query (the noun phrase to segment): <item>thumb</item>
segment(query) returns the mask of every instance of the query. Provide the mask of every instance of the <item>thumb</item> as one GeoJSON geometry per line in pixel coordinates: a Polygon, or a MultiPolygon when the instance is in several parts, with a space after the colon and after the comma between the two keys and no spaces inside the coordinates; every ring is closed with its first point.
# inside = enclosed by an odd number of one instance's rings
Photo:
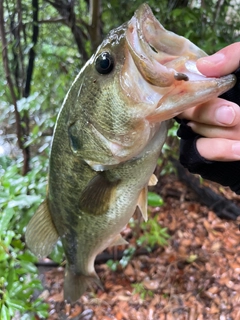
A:
{"type": "Polygon", "coordinates": [[[230,45],[222,49],[216,53],[210,56],[208,56],[198,59],[197,63],[197,67],[200,72],[205,75],[208,76],[220,77],[231,73],[235,71],[240,65],[240,42],[236,42],[236,43],[230,45]]]}

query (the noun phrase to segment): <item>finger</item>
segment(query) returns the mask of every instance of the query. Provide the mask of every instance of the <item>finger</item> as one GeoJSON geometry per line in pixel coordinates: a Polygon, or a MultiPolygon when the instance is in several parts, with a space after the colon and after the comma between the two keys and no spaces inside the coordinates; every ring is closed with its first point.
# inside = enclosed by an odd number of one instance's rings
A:
{"type": "Polygon", "coordinates": [[[207,138],[220,138],[232,140],[236,140],[240,135],[240,125],[233,127],[230,129],[227,127],[214,126],[210,125],[200,124],[196,122],[189,122],[187,125],[191,127],[194,132],[198,134],[207,138]]]}
{"type": "Polygon", "coordinates": [[[229,140],[220,138],[214,138],[210,139],[206,138],[201,138],[199,139],[198,139],[196,144],[198,151],[202,157],[203,157],[208,160],[215,161],[236,161],[240,160],[240,142],[238,141],[229,140]]]}
{"type": "Polygon", "coordinates": [[[197,67],[200,72],[207,76],[211,76],[218,77],[229,74],[235,71],[240,65],[240,42],[236,42],[222,49],[213,55],[201,58],[197,61],[197,67]]]}
{"type": "Polygon", "coordinates": [[[177,117],[182,118],[196,122],[210,125],[221,126],[225,126],[230,127],[234,126],[240,122],[240,109],[238,105],[229,101],[222,99],[218,98],[209,101],[203,104],[197,106],[193,108],[186,110],[177,117]]]}

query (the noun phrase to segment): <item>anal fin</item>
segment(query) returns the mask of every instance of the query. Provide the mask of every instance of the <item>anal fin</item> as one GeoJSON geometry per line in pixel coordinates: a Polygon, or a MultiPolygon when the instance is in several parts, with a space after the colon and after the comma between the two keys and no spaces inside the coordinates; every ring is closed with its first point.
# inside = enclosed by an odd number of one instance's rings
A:
{"type": "Polygon", "coordinates": [[[149,180],[148,185],[149,186],[155,186],[157,184],[158,180],[155,174],[152,174],[149,180]]]}
{"type": "Polygon", "coordinates": [[[111,246],[126,245],[130,244],[120,235],[122,234],[118,234],[113,240],[111,244],[109,245],[111,246]]]}
{"type": "Polygon", "coordinates": [[[40,258],[45,257],[50,254],[54,246],[57,241],[59,236],[58,237],[57,231],[52,221],[47,202],[46,199],[38,208],[34,215],[31,219],[27,227],[26,233],[25,235],[26,243],[29,248],[34,254],[40,258]]]}
{"type": "Polygon", "coordinates": [[[146,221],[148,220],[147,203],[148,204],[147,196],[148,192],[147,186],[143,188],[139,195],[139,196],[138,200],[137,205],[141,212],[142,216],[145,222],[146,221]]]}

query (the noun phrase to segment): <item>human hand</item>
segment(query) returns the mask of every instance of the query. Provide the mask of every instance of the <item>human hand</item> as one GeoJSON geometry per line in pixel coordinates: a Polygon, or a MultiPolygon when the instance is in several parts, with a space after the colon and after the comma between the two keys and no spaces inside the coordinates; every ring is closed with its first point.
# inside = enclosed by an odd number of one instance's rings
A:
{"type": "MultiPolygon", "coordinates": [[[[187,119],[189,120],[188,124],[192,129],[195,132],[205,137],[203,138],[199,138],[196,144],[198,151],[202,157],[209,160],[224,161],[233,161],[240,160],[240,106],[234,103],[220,98],[216,98],[208,102],[187,110],[177,117],[187,119]]],[[[222,49],[213,55],[199,59],[197,62],[197,66],[200,72],[207,76],[218,77],[232,73],[239,67],[240,59],[240,42],[237,42],[222,49]]]]}

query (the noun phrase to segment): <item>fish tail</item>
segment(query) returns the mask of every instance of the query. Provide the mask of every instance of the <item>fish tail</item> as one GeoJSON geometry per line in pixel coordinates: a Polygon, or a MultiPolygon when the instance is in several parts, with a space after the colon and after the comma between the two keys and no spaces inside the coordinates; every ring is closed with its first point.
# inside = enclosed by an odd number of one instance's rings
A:
{"type": "Polygon", "coordinates": [[[103,290],[103,287],[101,282],[97,274],[88,276],[81,274],[77,274],[73,272],[68,268],[67,269],[65,274],[64,287],[64,299],[69,302],[72,303],[76,302],[86,291],[90,286],[90,288],[95,284],[103,290]]]}

